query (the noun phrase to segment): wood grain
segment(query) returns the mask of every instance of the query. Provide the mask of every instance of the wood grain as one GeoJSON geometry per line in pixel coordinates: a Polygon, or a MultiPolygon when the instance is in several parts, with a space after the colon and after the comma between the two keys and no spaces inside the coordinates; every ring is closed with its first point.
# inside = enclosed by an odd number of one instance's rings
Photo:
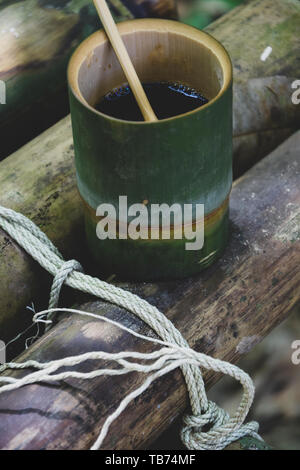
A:
{"type": "MultiPolygon", "coordinates": [[[[300,194],[300,170],[299,165],[300,131],[234,183],[231,200],[231,240],[223,258],[200,276],[180,282],[155,284],[123,285],[160,308],[183,334],[193,348],[219,358],[235,362],[259,342],[272,329],[282,321],[299,299],[300,272],[299,268],[300,254],[299,220],[300,194]]],[[[112,412],[124,396],[141,383],[142,377],[131,373],[128,377],[102,378],[88,382],[72,380],[50,385],[45,384],[28,386],[8,394],[0,395],[0,449],[86,449],[92,444],[106,416],[112,412]]],[[[162,378],[129,406],[112,426],[103,446],[107,449],[133,449],[144,448],[172,423],[187,404],[186,389],[180,372],[177,371],[162,378]]],[[[87,320],[74,316],[66,316],[59,324],[21,356],[20,360],[34,358],[43,361],[102,348],[107,351],[132,350],[149,351],[150,345],[99,321],[87,320]]],[[[80,306],[85,309],[103,314],[145,334],[151,334],[148,328],[131,314],[114,306],[97,300],[80,306]]],[[[218,379],[215,375],[205,372],[205,379],[208,386],[218,379]]],[[[83,364],[79,370],[87,370],[91,365],[83,364]]]]}

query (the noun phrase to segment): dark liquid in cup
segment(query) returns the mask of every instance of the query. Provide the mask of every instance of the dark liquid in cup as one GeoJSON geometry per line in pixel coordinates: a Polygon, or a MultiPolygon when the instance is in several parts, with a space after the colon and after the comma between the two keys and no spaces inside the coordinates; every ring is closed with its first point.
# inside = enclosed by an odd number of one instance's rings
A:
{"type": "MultiPolygon", "coordinates": [[[[152,107],[158,119],[163,119],[188,112],[200,107],[209,101],[200,93],[194,89],[180,84],[174,83],[156,82],[143,84],[144,89],[152,107]]],[[[100,99],[94,108],[99,111],[110,116],[120,119],[132,121],[142,121],[144,120],[131,90],[127,84],[122,87],[115,89],[100,99]]]]}

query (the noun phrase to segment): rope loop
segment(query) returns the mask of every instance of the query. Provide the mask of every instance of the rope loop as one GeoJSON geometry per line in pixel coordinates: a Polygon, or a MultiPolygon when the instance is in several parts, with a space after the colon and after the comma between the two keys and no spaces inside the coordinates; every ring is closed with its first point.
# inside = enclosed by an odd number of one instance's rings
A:
{"type": "Polygon", "coordinates": [[[98,369],[88,372],[67,371],[55,374],[53,373],[61,367],[76,365],[88,359],[107,359],[108,352],[94,351],[77,356],[64,358],[46,363],[34,361],[6,364],[2,369],[36,368],[37,370],[22,378],[0,377],[0,383],[7,384],[0,387],[0,393],[44,380],[53,381],[70,377],[89,379],[102,375],[112,375],[128,373],[134,371],[153,372],[145,380],[143,384],[124,398],[117,409],[107,418],[97,439],[91,449],[97,449],[101,446],[111,424],[133,399],[145,391],[153,381],[176,368],[181,368],[189,394],[192,415],[186,415],[181,433],[182,441],[188,449],[222,449],[232,442],[244,436],[249,435],[261,440],[257,433],[259,425],[254,422],[243,424],[253,401],[254,393],[253,382],[247,374],[234,365],[192,350],[180,332],[165,315],[154,306],[132,293],[94,277],[83,274],[83,267],[75,260],[65,261],[60,253],[44,233],[31,221],[24,216],[4,207],[0,206],[0,227],[4,230],[31,256],[54,277],[51,290],[48,310],[34,315],[34,321],[45,323],[49,328],[55,313],[65,311],[77,313],[112,323],[131,334],[164,346],[163,350],[145,354],[135,352],[111,353],[109,357],[117,361],[121,368],[116,370],[98,369]],[[150,326],[160,339],[143,336],[119,323],[98,315],[73,309],[57,308],[59,297],[63,284],[86,293],[91,294],[131,312],[150,326]],[[235,414],[231,417],[214,403],[208,400],[201,371],[203,368],[209,370],[226,374],[239,381],[243,387],[243,397],[235,414]],[[154,364],[133,363],[127,360],[128,354],[133,359],[155,359],[154,364]],[[48,320],[43,320],[46,313],[48,320]]]}
{"type": "Polygon", "coordinates": [[[258,423],[253,421],[248,423],[237,426],[236,429],[225,429],[230,420],[229,416],[226,411],[220,408],[215,404],[210,402],[215,409],[199,416],[185,416],[184,419],[185,426],[181,429],[181,439],[183,443],[188,449],[197,450],[221,450],[223,449],[233,442],[247,436],[252,436],[262,442],[262,438],[257,434],[259,427],[258,423]],[[202,431],[202,427],[214,423],[208,431],[202,431]]]}

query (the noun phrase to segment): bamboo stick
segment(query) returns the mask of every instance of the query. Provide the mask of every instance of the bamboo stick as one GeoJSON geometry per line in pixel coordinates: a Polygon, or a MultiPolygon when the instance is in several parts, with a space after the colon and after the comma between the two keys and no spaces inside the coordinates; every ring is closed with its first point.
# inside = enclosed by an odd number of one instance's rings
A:
{"type": "MultiPolygon", "coordinates": [[[[298,3],[291,0],[284,2],[277,0],[259,0],[242,6],[215,23],[209,29],[216,37],[224,42],[231,55],[234,68],[234,78],[238,85],[234,90],[234,135],[236,175],[240,173],[293,131],[293,126],[297,126],[300,107],[292,104],[290,97],[290,84],[295,76],[300,76],[299,66],[295,58],[298,53],[294,39],[297,33],[296,25],[300,10],[298,3]],[[272,53],[264,65],[260,62],[258,54],[268,43],[276,40],[276,54],[272,53]],[[254,94],[256,102],[251,101],[254,80],[259,81],[258,94],[254,94]],[[278,92],[279,100],[267,88],[270,84],[278,92]],[[245,112],[244,119],[241,123],[237,113],[242,108],[245,112]],[[264,31],[261,35],[252,33],[259,30],[261,23],[264,31]],[[272,113],[277,117],[273,128],[272,113]],[[256,112],[260,117],[259,122],[256,116],[256,112]],[[290,36],[290,40],[282,40],[290,36]]],[[[71,125],[69,116],[0,163],[0,203],[23,213],[40,226],[63,253],[65,258],[77,258],[85,265],[85,258],[82,208],[76,185],[71,125]]],[[[7,342],[31,324],[30,313],[25,308],[34,301],[36,308],[45,308],[51,280],[29,257],[10,240],[4,232],[0,232],[0,338],[7,342]]],[[[10,348],[10,358],[15,352],[10,348]]],[[[25,345],[23,339],[20,347],[25,345]]]]}

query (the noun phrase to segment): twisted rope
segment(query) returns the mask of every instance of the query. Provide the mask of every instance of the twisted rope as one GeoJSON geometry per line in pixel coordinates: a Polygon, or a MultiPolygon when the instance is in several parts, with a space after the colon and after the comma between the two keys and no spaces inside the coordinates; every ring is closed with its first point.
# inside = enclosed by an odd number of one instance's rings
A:
{"type": "Polygon", "coordinates": [[[261,439],[257,434],[258,424],[254,422],[243,424],[254,398],[254,387],[251,379],[247,374],[235,366],[192,350],[181,334],[169,320],[158,309],[136,295],[101,280],[82,273],[82,266],[75,260],[65,262],[61,254],[44,233],[32,222],[21,214],[0,206],[0,226],[31,256],[45,269],[54,276],[48,310],[34,315],[34,321],[51,324],[55,313],[63,311],[75,312],[86,316],[90,316],[112,323],[131,334],[152,342],[161,344],[163,348],[153,353],[145,354],[126,352],[111,354],[99,351],[53,361],[44,364],[34,361],[28,361],[24,363],[8,363],[2,369],[12,368],[16,369],[33,367],[39,370],[19,379],[4,377],[0,378],[0,382],[9,383],[0,387],[0,393],[18,388],[27,384],[45,380],[50,381],[64,379],[68,377],[78,377],[88,379],[102,375],[110,375],[123,374],[135,370],[145,373],[153,372],[139,388],[125,397],[115,412],[108,417],[92,449],[100,448],[111,423],[117,418],[133,399],[145,391],[153,381],[177,367],[181,368],[188,390],[192,414],[184,416],[184,425],[180,436],[187,449],[222,449],[232,442],[247,435],[261,439]],[[163,341],[146,337],[104,317],[73,309],[57,309],[59,295],[63,284],[86,293],[91,294],[121,307],[133,313],[151,327],[163,341]],[[241,402],[234,415],[230,416],[221,408],[207,398],[200,367],[228,375],[239,381],[243,387],[243,394],[241,402]],[[115,370],[98,369],[88,373],[82,373],[71,371],[58,374],[52,374],[61,367],[75,365],[89,359],[108,359],[116,361],[122,368],[115,370]],[[128,361],[126,358],[154,361],[149,365],[128,361]],[[47,313],[47,320],[42,319],[47,313]],[[208,431],[201,430],[208,426],[208,431]]]}

